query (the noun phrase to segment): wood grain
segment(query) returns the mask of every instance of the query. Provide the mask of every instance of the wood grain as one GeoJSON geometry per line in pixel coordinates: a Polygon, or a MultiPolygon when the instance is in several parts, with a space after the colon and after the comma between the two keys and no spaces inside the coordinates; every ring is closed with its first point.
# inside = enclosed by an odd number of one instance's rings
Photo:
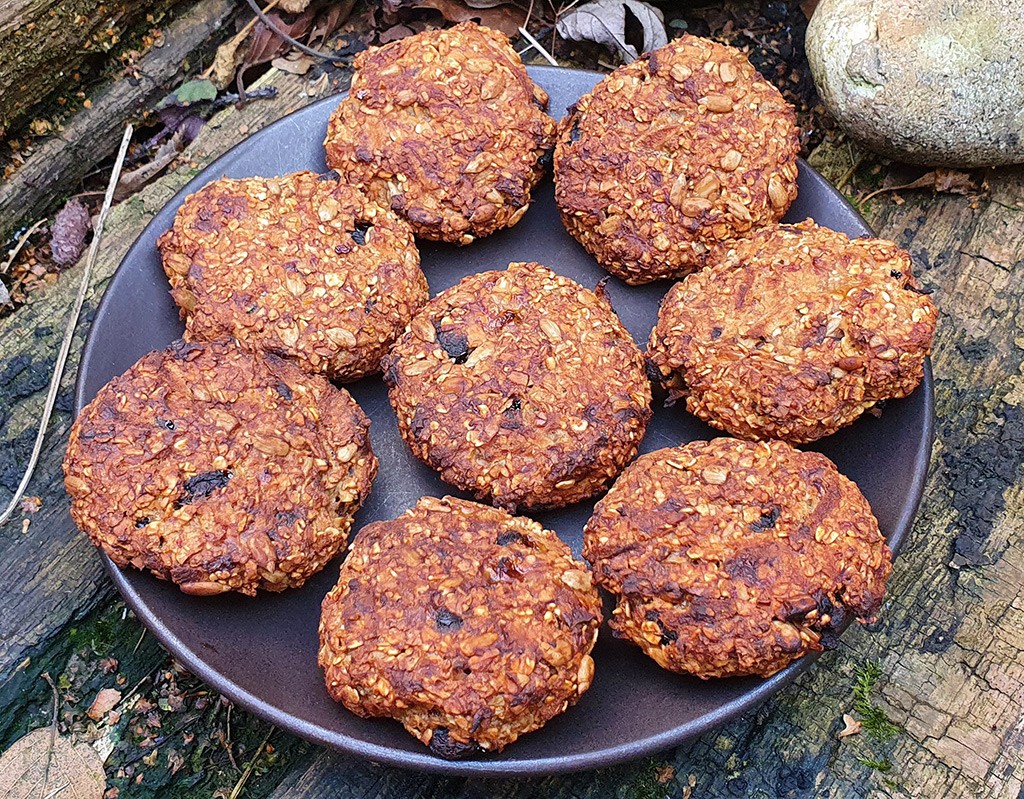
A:
{"type": "MultiPolygon", "coordinates": [[[[182,65],[197,51],[208,47],[212,36],[239,10],[234,0],[200,0],[165,27],[162,46],[150,48],[135,64],[132,78],[113,82],[93,95],[90,107],[73,116],[59,132],[41,142],[27,157],[24,164],[0,185],[0,237],[5,237],[13,231],[49,213],[53,206],[74,191],[83,177],[98,163],[115,152],[126,121],[140,117],[162,99],[183,75],[182,65]]],[[[0,79],[0,97],[6,98],[16,94],[14,89],[5,92],[0,79]]],[[[27,52],[40,48],[25,44],[23,49],[27,52]]],[[[0,48],[0,65],[4,60],[0,48]]]]}

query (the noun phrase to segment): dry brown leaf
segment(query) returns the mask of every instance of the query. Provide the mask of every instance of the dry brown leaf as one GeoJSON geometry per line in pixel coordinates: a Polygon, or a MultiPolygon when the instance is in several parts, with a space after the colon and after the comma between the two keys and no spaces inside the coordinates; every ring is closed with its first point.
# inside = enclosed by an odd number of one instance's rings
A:
{"type": "Polygon", "coordinates": [[[311,9],[307,9],[291,23],[286,23],[278,13],[270,13],[265,16],[273,23],[273,30],[261,21],[257,23],[250,38],[251,44],[242,64],[243,69],[270,61],[275,57],[287,51],[291,46],[278,35],[277,30],[294,39],[300,40],[311,31],[316,13],[311,9]]]}
{"type": "Polygon", "coordinates": [[[184,148],[185,129],[178,129],[173,136],[160,146],[150,161],[135,169],[122,173],[114,194],[114,201],[120,201],[132,195],[141,189],[161,173],[181,152],[184,148]]]}
{"type": "Polygon", "coordinates": [[[313,45],[323,42],[335,31],[348,20],[355,5],[355,0],[343,0],[334,3],[319,15],[313,28],[309,35],[308,44],[313,45]]]}
{"type": "Polygon", "coordinates": [[[960,171],[940,168],[927,173],[916,180],[902,187],[906,189],[923,188],[930,188],[937,192],[967,195],[978,192],[981,187],[968,173],[960,171]]]}
{"type": "Polygon", "coordinates": [[[987,192],[988,188],[987,180],[983,178],[976,178],[969,173],[957,170],[939,168],[926,173],[912,182],[896,185],[886,185],[868,194],[861,199],[862,204],[882,193],[918,189],[931,189],[937,193],[945,193],[963,195],[977,195],[987,192]]]}
{"type": "Polygon", "coordinates": [[[63,799],[102,799],[106,786],[102,761],[94,749],[85,743],[74,743],[69,737],[55,736],[51,750],[51,729],[41,728],[29,733],[14,743],[0,758],[0,795],[6,799],[35,799],[39,797],[59,797],[63,799]]]}
{"type": "Polygon", "coordinates": [[[396,24],[381,32],[378,37],[378,41],[382,45],[401,39],[414,34],[414,31],[408,26],[401,24],[396,24]]]}
{"type": "Polygon", "coordinates": [[[862,723],[849,714],[843,714],[844,728],[838,735],[840,739],[861,733],[862,723]]]}
{"type": "Polygon", "coordinates": [[[272,66],[284,72],[295,75],[305,75],[314,64],[314,59],[310,56],[303,54],[294,54],[289,57],[276,57],[271,62],[272,66]]]}
{"type": "Polygon", "coordinates": [[[628,60],[636,59],[642,52],[649,52],[664,46],[668,42],[662,10],[639,0],[593,0],[560,17],[556,25],[557,33],[565,39],[592,41],[604,45],[614,52],[624,54],[628,60]]]}
{"type": "Polygon", "coordinates": [[[657,769],[655,773],[655,777],[660,784],[665,785],[675,778],[675,770],[671,765],[665,764],[657,769]]]}
{"type": "Polygon", "coordinates": [[[248,47],[244,40],[239,40],[232,39],[219,46],[216,52],[210,73],[210,79],[218,89],[225,89],[233,80],[238,67],[242,62],[248,47]]]}
{"type": "Polygon", "coordinates": [[[820,0],[804,0],[800,3],[800,7],[806,19],[810,20],[820,0]]]}
{"type": "Polygon", "coordinates": [[[385,11],[393,14],[402,9],[427,8],[437,11],[449,22],[457,24],[468,21],[475,21],[482,25],[502,32],[511,38],[518,36],[518,28],[526,22],[526,10],[504,2],[500,4],[471,6],[462,0],[384,0],[383,7],[385,11]]]}
{"type": "Polygon", "coordinates": [[[279,0],[277,7],[286,12],[296,14],[305,11],[311,0],[279,0]]]}
{"type": "Polygon", "coordinates": [[[99,691],[86,714],[95,721],[100,721],[120,702],[122,694],[117,690],[110,688],[104,688],[99,691]]]}

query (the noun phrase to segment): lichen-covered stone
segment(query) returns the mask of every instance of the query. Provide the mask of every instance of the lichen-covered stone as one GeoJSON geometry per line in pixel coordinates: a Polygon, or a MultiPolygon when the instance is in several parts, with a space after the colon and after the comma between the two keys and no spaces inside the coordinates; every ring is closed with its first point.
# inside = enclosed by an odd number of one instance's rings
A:
{"type": "Polygon", "coordinates": [[[829,111],[851,136],[878,152],[912,163],[961,167],[988,166],[1024,162],[1024,62],[1019,55],[1024,44],[1024,17],[1019,4],[1000,0],[889,2],[864,2],[860,0],[820,0],[806,32],[807,55],[818,90],[829,111]]]}

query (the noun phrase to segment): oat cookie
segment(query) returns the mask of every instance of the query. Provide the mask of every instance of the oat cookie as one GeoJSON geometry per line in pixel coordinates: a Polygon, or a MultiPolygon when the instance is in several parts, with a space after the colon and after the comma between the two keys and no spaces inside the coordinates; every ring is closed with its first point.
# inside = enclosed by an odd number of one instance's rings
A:
{"type": "Polygon", "coordinates": [[[542,158],[554,144],[554,121],[544,113],[548,103],[547,93],[534,84],[504,34],[466,22],[449,29],[427,31],[361,53],[354,62],[356,72],[350,91],[330,120],[325,144],[328,164],[351,183],[362,187],[381,204],[393,209],[411,223],[418,237],[464,244],[517,223],[529,207],[532,190],[544,172],[542,158]]]}
{"type": "Polygon", "coordinates": [[[834,644],[835,635],[851,619],[871,621],[882,604],[892,558],[868,504],[858,488],[821,454],[801,452],[780,441],[754,443],[721,437],[643,455],[624,472],[597,506],[584,531],[584,557],[593,564],[596,582],[617,596],[617,605],[609,622],[615,633],[632,641],[664,668],[705,678],[747,675],[770,676],[806,654],[834,644]]]}
{"type": "Polygon", "coordinates": [[[339,582],[323,601],[319,658],[331,696],[358,715],[394,717],[437,755],[451,759],[479,752],[497,752],[520,736],[538,728],[576,702],[591,684],[595,666],[590,656],[601,620],[601,603],[589,571],[554,534],[529,519],[512,516],[501,510],[458,499],[425,497],[396,520],[371,523],[358,534],[341,569],[339,582]]]}
{"type": "Polygon", "coordinates": [[[435,469],[448,482],[506,509],[557,507],[577,502],[600,491],[634,457],[650,417],[650,384],[638,349],[605,298],[536,263],[513,263],[504,271],[491,271],[469,276],[428,303],[383,361],[384,375],[402,436],[416,456],[435,469]]]}
{"type": "Polygon", "coordinates": [[[231,335],[249,349],[272,352],[295,360],[304,370],[347,382],[377,371],[380,358],[429,295],[410,227],[395,215],[344,183],[305,172],[278,178],[218,179],[188,197],[176,214],[174,225],[158,241],[173,297],[180,308],[188,340],[211,340],[231,335]]]}
{"type": "Polygon", "coordinates": [[[739,50],[704,39],[687,35],[611,73],[577,103],[560,123],[554,157],[555,195],[565,228],[611,273],[632,284],[682,276],[703,265],[708,249],[718,242],[746,235],[751,229],[780,220],[797,195],[797,158],[800,142],[793,112],[777,89],[762,78],[739,50]]]}
{"type": "Polygon", "coordinates": [[[849,424],[878,402],[909,395],[923,379],[924,362],[933,344],[938,311],[913,278],[911,256],[891,242],[870,238],[854,239],[807,221],[796,225],[772,226],[720,249],[716,263],[678,283],[664,298],[648,347],[648,362],[669,388],[671,399],[685,397],[687,410],[715,426],[743,438],[779,438],[795,443],[814,441],[849,424]]]}
{"type": "Polygon", "coordinates": [[[166,349],[150,353],[102,389],[74,422],[64,462],[65,483],[75,523],[119,566],[146,569],[190,594],[207,595],[233,590],[252,596],[259,589],[278,591],[303,584],[344,547],[353,516],[368,494],[378,463],[370,448],[368,420],[348,393],[278,357],[251,354],[229,339],[206,343],[175,342],[166,349]]]}

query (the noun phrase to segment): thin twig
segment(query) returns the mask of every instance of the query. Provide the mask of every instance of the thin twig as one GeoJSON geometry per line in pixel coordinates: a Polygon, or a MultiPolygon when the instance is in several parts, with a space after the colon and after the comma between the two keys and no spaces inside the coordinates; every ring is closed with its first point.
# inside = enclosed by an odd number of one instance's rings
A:
{"type": "Polygon", "coordinates": [[[46,755],[46,761],[43,776],[43,789],[48,785],[52,756],[55,746],[57,731],[58,710],[59,702],[59,692],[48,672],[42,672],[41,677],[50,685],[53,696],[53,705],[51,717],[50,734],[50,739],[46,755]]]}
{"type": "MultiPolygon", "coordinates": [[[[246,23],[240,31],[225,44],[228,46],[237,46],[252,30],[256,23],[260,21],[260,17],[254,16],[250,21],[246,23]]],[[[204,79],[208,79],[213,74],[214,66],[212,64],[199,76],[204,79]]],[[[264,13],[273,9],[281,0],[272,0],[263,9],[264,13]]]]}
{"type": "Polygon", "coordinates": [[[857,200],[858,204],[862,206],[864,204],[879,195],[885,193],[920,188],[925,188],[920,186],[916,186],[912,183],[908,184],[904,184],[886,187],[882,187],[874,191],[857,200]]]}
{"type": "Polygon", "coordinates": [[[520,26],[519,29],[520,34],[529,42],[534,49],[552,65],[558,67],[558,63],[550,53],[528,32],[524,26],[520,26]]]}
{"type": "Polygon", "coordinates": [[[864,160],[864,155],[860,155],[855,159],[850,167],[836,184],[836,188],[841,192],[851,179],[864,160]]]}
{"type": "Polygon", "coordinates": [[[233,745],[231,741],[231,722],[233,707],[233,703],[228,703],[226,710],[226,730],[223,742],[232,766],[237,771],[241,771],[236,762],[233,753],[233,745]]]}
{"type": "Polygon", "coordinates": [[[249,6],[267,28],[283,40],[302,52],[324,61],[342,61],[346,57],[335,54],[326,53],[306,45],[282,31],[260,8],[256,0],[247,0],[249,6]]]}
{"type": "Polygon", "coordinates": [[[56,399],[67,358],[74,338],[75,329],[88,288],[91,274],[97,258],[105,224],[113,199],[133,131],[133,127],[130,123],[126,128],[108,185],[102,208],[95,224],[94,235],[87,255],[79,290],[65,332],[63,342],[56,361],[33,449],[23,477],[8,506],[0,517],[0,527],[10,520],[27,488],[39,458],[56,399]]]}
{"type": "Polygon", "coordinates": [[[247,764],[241,776],[229,796],[229,799],[237,799],[240,794],[273,733],[276,731],[276,727],[272,725],[256,752],[247,764]]]}
{"type": "Polygon", "coordinates": [[[13,263],[17,256],[27,243],[31,236],[48,220],[44,218],[34,223],[19,239],[14,248],[10,251],[8,259],[0,267],[0,274],[6,273],[13,263]]]}

